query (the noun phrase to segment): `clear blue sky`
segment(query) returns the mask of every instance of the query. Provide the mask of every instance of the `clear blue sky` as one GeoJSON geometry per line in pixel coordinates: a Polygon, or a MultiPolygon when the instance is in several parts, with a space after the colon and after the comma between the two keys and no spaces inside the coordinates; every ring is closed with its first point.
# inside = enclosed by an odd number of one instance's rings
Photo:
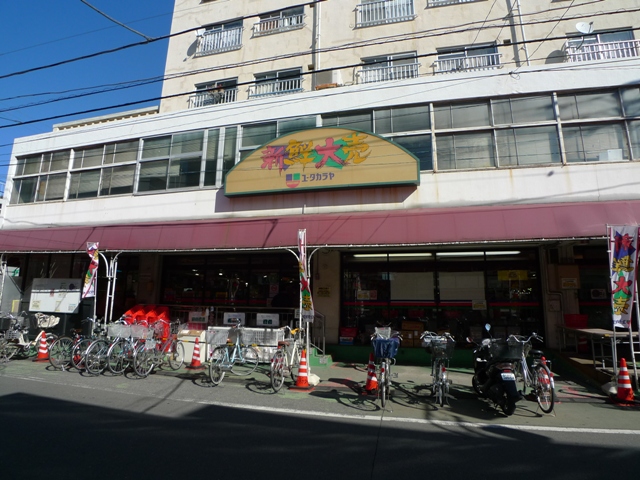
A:
{"type": "MultiPolygon", "coordinates": [[[[142,37],[109,20],[78,0],[22,0],[13,2],[6,0],[0,4],[0,122],[0,192],[4,191],[4,185],[14,139],[30,135],[51,132],[53,124],[156,105],[158,101],[149,101],[127,107],[113,108],[93,113],[78,115],[74,113],[95,108],[109,107],[128,102],[157,98],[161,95],[161,82],[71,99],[62,98],[103,89],[109,85],[162,77],[165,64],[168,40],[162,40],[63,65],[18,75],[14,73],[144,41],[142,37]],[[60,115],[65,117],[22,125],[18,124],[60,115]],[[37,104],[51,100],[61,100],[49,103],[37,104]]],[[[86,0],[92,5],[116,20],[149,37],[157,38],[169,34],[174,0],[86,0]]]]}

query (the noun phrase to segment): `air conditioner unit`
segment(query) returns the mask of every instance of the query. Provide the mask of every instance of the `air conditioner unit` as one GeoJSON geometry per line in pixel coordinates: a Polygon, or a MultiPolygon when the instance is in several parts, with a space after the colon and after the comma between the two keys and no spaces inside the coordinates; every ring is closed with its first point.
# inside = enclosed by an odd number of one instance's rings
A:
{"type": "Polygon", "coordinates": [[[325,71],[319,72],[314,74],[315,78],[315,84],[316,86],[332,84],[336,86],[339,86],[343,84],[342,80],[342,76],[340,71],[325,71]]]}
{"type": "Polygon", "coordinates": [[[599,161],[623,161],[623,156],[622,149],[610,149],[599,153],[599,161]]]}

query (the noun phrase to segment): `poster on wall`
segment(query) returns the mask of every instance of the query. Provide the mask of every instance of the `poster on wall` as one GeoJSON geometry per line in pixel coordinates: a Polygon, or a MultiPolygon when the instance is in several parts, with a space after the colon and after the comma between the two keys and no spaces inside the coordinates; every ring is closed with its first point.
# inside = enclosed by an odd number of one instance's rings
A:
{"type": "Polygon", "coordinates": [[[81,279],[40,278],[33,279],[29,308],[30,311],[60,313],[74,313],[80,303],[83,283],[81,279]]]}

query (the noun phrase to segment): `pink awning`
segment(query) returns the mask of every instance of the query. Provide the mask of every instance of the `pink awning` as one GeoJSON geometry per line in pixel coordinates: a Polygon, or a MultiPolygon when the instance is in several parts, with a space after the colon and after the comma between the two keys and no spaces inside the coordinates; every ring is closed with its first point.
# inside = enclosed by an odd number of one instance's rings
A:
{"type": "Polygon", "coordinates": [[[90,227],[60,227],[13,230],[0,230],[0,252],[80,252],[85,250],[87,242],[100,242],[100,251],[186,251],[296,247],[298,229],[307,229],[307,245],[351,246],[400,245],[520,241],[536,241],[571,238],[597,238],[606,237],[606,224],[640,225],[640,201],[620,201],[568,204],[430,209],[331,214],[299,215],[254,219],[235,219],[126,225],[110,225],[90,227]]]}

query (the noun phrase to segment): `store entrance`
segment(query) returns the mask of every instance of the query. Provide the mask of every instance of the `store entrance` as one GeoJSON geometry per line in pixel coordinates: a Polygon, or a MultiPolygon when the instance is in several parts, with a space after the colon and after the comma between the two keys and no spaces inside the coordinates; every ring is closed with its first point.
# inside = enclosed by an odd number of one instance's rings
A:
{"type": "Polygon", "coordinates": [[[517,250],[494,250],[446,252],[352,253],[343,255],[343,277],[341,308],[341,342],[348,343],[351,335],[355,344],[367,344],[376,324],[389,324],[394,328],[403,332],[403,346],[420,347],[420,339],[415,330],[448,331],[461,342],[468,336],[480,340],[484,334],[484,323],[491,323],[494,337],[514,333],[543,332],[543,327],[537,249],[517,250]]]}

